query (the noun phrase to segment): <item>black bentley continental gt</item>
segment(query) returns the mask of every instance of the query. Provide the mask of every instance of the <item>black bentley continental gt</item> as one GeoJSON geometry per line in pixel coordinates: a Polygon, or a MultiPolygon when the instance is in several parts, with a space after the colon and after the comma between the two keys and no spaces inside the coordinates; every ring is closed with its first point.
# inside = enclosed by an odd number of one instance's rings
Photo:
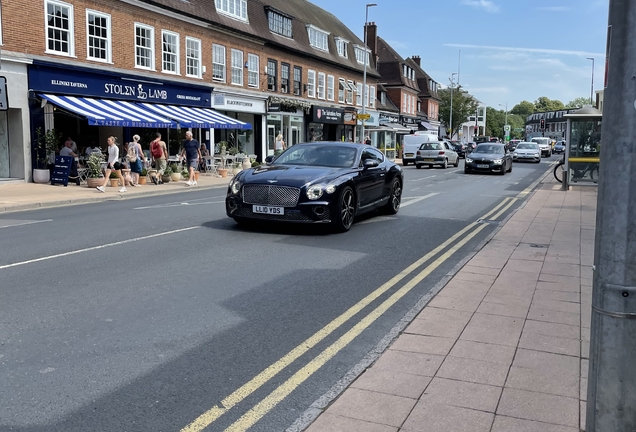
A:
{"type": "Polygon", "coordinates": [[[298,144],[290,147],[268,164],[242,171],[233,178],[229,185],[226,200],[226,214],[240,224],[254,221],[330,224],[336,231],[343,232],[350,229],[356,216],[377,209],[387,214],[395,214],[399,211],[403,186],[403,173],[400,167],[387,159],[379,150],[367,145],[338,142],[313,142],[298,144]]]}

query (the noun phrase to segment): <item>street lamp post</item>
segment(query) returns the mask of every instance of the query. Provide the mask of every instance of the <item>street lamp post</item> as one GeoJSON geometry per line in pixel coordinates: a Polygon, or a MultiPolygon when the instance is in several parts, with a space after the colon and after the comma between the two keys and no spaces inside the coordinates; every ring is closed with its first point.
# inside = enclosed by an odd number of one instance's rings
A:
{"type": "Polygon", "coordinates": [[[504,137],[504,142],[508,141],[507,140],[509,131],[507,129],[508,124],[507,120],[508,112],[507,103],[506,101],[505,105],[501,104],[498,105],[505,108],[505,120],[504,137]]]}
{"type": "Polygon", "coordinates": [[[592,61],[592,65],[591,82],[591,86],[590,103],[593,107],[594,105],[593,99],[594,87],[594,71],[595,59],[593,58],[587,58],[587,59],[592,61]]]}
{"type": "Polygon", "coordinates": [[[364,140],[365,136],[365,122],[366,120],[364,114],[366,114],[366,107],[365,100],[367,97],[367,65],[369,61],[369,54],[367,44],[367,34],[368,16],[368,12],[369,8],[377,6],[374,2],[373,4],[366,4],[365,13],[364,36],[364,42],[365,56],[364,63],[363,82],[362,109],[362,114],[363,114],[361,130],[361,140],[364,140]]]}
{"type": "Polygon", "coordinates": [[[449,124],[450,136],[450,140],[452,140],[453,134],[452,124],[453,116],[453,100],[454,80],[454,76],[458,74],[456,73],[452,73],[452,75],[450,79],[451,84],[450,103],[450,117],[449,124]]]}

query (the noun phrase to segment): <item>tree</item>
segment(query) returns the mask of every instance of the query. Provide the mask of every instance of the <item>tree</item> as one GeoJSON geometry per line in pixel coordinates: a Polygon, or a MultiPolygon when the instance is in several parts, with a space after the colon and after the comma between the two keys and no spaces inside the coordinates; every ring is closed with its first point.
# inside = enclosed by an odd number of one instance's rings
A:
{"type": "Polygon", "coordinates": [[[535,106],[536,112],[544,112],[560,110],[566,109],[564,105],[561,101],[557,100],[551,100],[547,97],[543,96],[536,100],[534,104],[535,106]]]}
{"type": "Polygon", "coordinates": [[[531,102],[524,100],[516,105],[510,110],[510,114],[517,114],[525,118],[535,112],[535,105],[531,102]]]}
{"type": "Polygon", "coordinates": [[[461,125],[467,121],[469,116],[474,115],[478,107],[478,103],[467,91],[463,90],[461,86],[453,89],[452,96],[452,106],[453,110],[452,121],[452,126],[450,122],[451,94],[451,88],[446,88],[438,91],[438,95],[441,100],[439,104],[439,119],[445,124],[449,136],[453,136],[461,126],[461,125]]]}
{"type": "Polygon", "coordinates": [[[586,105],[590,105],[591,103],[590,99],[587,97],[578,97],[568,103],[565,107],[568,108],[581,108],[586,105]]]}

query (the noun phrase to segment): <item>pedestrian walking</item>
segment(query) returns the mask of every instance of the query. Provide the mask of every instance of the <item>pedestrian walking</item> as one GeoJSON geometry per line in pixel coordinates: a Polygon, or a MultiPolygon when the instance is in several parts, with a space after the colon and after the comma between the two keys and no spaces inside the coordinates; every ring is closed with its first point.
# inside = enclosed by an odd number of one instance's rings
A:
{"type": "Polygon", "coordinates": [[[366,136],[364,142],[364,144],[369,145],[373,144],[372,143],[369,137],[370,136],[366,136]]]}
{"type": "Polygon", "coordinates": [[[119,161],[119,149],[116,144],[116,139],[114,136],[110,136],[107,141],[108,143],[108,160],[105,172],[105,177],[103,185],[97,187],[97,190],[105,194],[105,187],[109,180],[111,172],[115,171],[120,181],[122,186],[119,190],[120,193],[126,192],[125,181],[121,173],[121,165],[119,161]]]}
{"type": "Polygon", "coordinates": [[[189,170],[189,179],[186,183],[187,186],[193,186],[197,184],[195,177],[195,170],[197,169],[199,162],[202,158],[201,156],[200,145],[197,140],[193,139],[191,131],[187,131],[185,134],[186,139],[183,143],[182,148],[181,159],[185,156],[187,165],[189,170]]]}
{"type": "Polygon", "coordinates": [[[131,180],[131,185],[135,187],[139,186],[139,178],[143,168],[143,165],[146,161],[141,145],[139,144],[140,136],[135,134],[133,137],[133,142],[128,143],[127,158],[130,165],[132,181],[131,180]]]}
{"type": "Polygon", "coordinates": [[[286,147],[285,143],[283,139],[283,135],[279,133],[275,140],[275,144],[274,153],[276,155],[278,155],[283,152],[286,148],[286,147]]]}
{"type": "Polygon", "coordinates": [[[167,162],[168,156],[167,147],[165,142],[161,140],[161,134],[157,132],[155,140],[153,140],[150,146],[150,152],[155,164],[156,173],[151,177],[151,181],[156,185],[163,184],[163,181],[161,179],[167,167],[167,162]]]}

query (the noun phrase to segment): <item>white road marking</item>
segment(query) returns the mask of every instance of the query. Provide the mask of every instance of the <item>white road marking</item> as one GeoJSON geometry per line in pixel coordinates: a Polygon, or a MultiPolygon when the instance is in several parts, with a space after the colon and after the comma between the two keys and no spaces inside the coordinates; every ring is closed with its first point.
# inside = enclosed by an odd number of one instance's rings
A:
{"type": "Polygon", "coordinates": [[[378,216],[359,223],[357,225],[369,224],[370,223],[381,222],[391,220],[395,220],[399,219],[397,217],[383,216],[378,216]]]}
{"type": "Polygon", "coordinates": [[[139,207],[133,209],[135,210],[155,209],[164,208],[176,207],[189,206],[193,206],[213,204],[223,204],[226,202],[224,201],[212,201],[206,202],[190,203],[186,202],[174,203],[164,204],[149,206],[139,207]]]}
{"type": "Polygon", "coordinates": [[[463,170],[455,170],[453,171],[448,171],[444,173],[446,174],[451,174],[460,172],[463,170]]]}
{"type": "Polygon", "coordinates": [[[436,175],[432,175],[430,176],[429,176],[417,179],[409,180],[406,181],[413,182],[429,179],[436,177],[436,175]]]}
{"type": "Polygon", "coordinates": [[[430,193],[426,195],[421,197],[415,197],[406,203],[402,203],[400,207],[402,208],[407,206],[421,201],[434,196],[438,195],[440,193],[430,193]]]}
{"type": "MultiPolygon", "coordinates": [[[[0,226],[0,229],[4,228],[8,228],[22,226],[29,225],[46,222],[50,222],[54,220],[51,219],[47,219],[49,220],[32,221],[20,222],[4,226],[0,226]]],[[[0,223],[2,223],[2,220],[0,220],[0,223]]]]}
{"type": "Polygon", "coordinates": [[[148,239],[155,238],[168,235],[187,231],[197,229],[200,227],[199,226],[192,227],[169,231],[161,233],[129,239],[121,241],[102,245],[68,252],[59,254],[52,255],[35,259],[0,266],[0,270],[24,265],[58,258],[106,248],[125,244],[148,239]]]}

